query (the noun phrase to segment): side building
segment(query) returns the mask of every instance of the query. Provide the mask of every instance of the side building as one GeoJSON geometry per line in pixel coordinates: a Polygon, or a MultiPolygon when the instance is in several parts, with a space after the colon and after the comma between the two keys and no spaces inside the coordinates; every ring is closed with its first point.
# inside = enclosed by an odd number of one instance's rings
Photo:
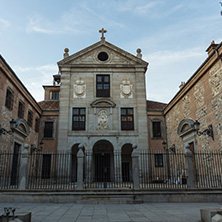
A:
{"type": "Polygon", "coordinates": [[[13,136],[7,133],[5,135],[2,130],[2,134],[0,137],[0,150],[8,152],[20,152],[22,147],[27,144],[31,147],[38,148],[40,143],[39,136],[39,132],[40,120],[42,111],[39,105],[32,96],[7,63],[0,54],[0,96],[0,119],[1,129],[5,129],[5,130],[10,131],[10,122],[13,118],[16,122],[16,127],[13,136]]]}
{"type": "Polygon", "coordinates": [[[193,153],[204,151],[222,150],[222,43],[216,45],[213,41],[206,51],[208,52],[208,57],[186,83],[181,88],[175,96],[164,109],[164,115],[166,120],[167,142],[168,147],[175,147],[176,152],[183,152],[188,145],[193,153]]]}

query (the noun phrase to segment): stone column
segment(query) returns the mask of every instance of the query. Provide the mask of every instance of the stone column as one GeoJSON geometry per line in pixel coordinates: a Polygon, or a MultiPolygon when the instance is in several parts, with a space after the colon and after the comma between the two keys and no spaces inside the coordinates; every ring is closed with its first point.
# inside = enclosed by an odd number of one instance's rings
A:
{"type": "Polygon", "coordinates": [[[89,183],[93,182],[93,168],[94,170],[92,163],[93,154],[92,151],[88,151],[86,152],[85,167],[85,182],[88,183],[89,183]]]}
{"type": "Polygon", "coordinates": [[[185,147],[185,163],[187,175],[187,186],[190,188],[194,188],[196,187],[195,182],[194,170],[192,153],[190,149],[190,145],[188,143],[185,147]]]}
{"type": "Polygon", "coordinates": [[[83,145],[81,144],[80,143],[78,147],[79,149],[79,150],[77,154],[77,188],[78,190],[82,190],[83,188],[83,172],[84,162],[84,158],[83,145]]]}
{"type": "Polygon", "coordinates": [[[132,155],[132,163],[133,179],[134,189],[138,189],[140,188],[139,173],[139,154],[136,148],[137,148],[137,145],[135,144],[133,144],[132,149],[133,147],[133,151],[131,155],[132,155]]]}
{"type": "Polygon", "coordinates": [[[24,148],[21,154],[20,166],[19,171],[19,178],[18,189],[23,190],[27,189],[28,187],[28,169],[29,157],[28,148],[29,150],[29,145],[27,144],[25,144],[23,148],[24,148]]]}
{"type": "Polygon", "coordinates": [[[122,160],[121,151],[117,150],[114,150],[114,182],[118,184],[118,183],[122,183],[122,160]]]}

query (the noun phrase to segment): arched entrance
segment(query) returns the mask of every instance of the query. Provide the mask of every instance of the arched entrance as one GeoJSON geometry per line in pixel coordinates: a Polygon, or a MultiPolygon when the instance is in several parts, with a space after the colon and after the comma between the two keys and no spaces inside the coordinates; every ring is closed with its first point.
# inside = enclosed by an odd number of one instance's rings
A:
{"type": "Polygon", "coordinates": [[[111,143],[105,140],[101,140],[96,143],[93,148],[93,154],[94,178],[96,182],[109,182],[113,180],[114,176],[114,168],[113,151],[113,147],[111,143]]]}
{"type": "Polygon", "coordinates": [[[198,159],[197,161],[195,153],[197,152],[196,141],[195,136],[196,138],[196,131],[194,127],[194,121],[191,119],[183,119],[180,123],[177,129],[177,131],[178,135],[182,138],[183,142],[184,149],[187,144],[189,145],[189,149],[190,149],[193,155],[192,156],[194,172],[195,180],[196,184],[198,181],[198,170],[197,165],[198,159]]]}
{"type": "Polygon", "coordinates": [[[121,153],[122,165],[122,178],[123,182],[128,182],[132,181],[132,161],[131,154],[133,149],[132,148],[132,144],[126,144],[124,145],[123,145],[121,153]]]}

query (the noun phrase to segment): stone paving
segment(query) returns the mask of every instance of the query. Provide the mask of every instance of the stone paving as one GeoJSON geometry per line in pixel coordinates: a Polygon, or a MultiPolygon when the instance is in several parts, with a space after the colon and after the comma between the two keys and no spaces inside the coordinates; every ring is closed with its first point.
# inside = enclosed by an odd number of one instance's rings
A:
{"type": "Polygon", "coordinates": [[[32,212],[32,222],[40,222],[38,221],[46,222],[50,222],[54,221],[61,222],[163,222],[167,221],[174,222],[196,222],[200,221],[200,209],[209,208],[218,208],[222,207],[222,203],[154,203],[132,204],[69,204],[35,203],[0,203],[0,214],[3,214],[4,207],[16,207],[16,213],[23,212],[32,212]]]}

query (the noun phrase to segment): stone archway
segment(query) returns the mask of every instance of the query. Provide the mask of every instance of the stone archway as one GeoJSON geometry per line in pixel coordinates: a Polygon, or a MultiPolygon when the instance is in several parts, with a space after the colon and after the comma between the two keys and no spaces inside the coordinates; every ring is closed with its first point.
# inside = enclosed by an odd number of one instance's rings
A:
{"type": "Polygon", "coordinates": [[[193,155],[192,156],[193,167],[194,169],[195,181],[197,184],[198,180],[198,170],[197,165],[198,159],[196,159],[196,157],[195,153],[197,152],[196,135],[196,131],[194,127],[194,121],[191,119],[183,119],[180,123],[177,129],[177,131],[178,135],[182,138],[184,150],[185,150],[186,145],[189,145],[191,151],[193,155]]]}
{"type": "Polygon", "coordinates": [[[109,141],[105,140],[101,140],[97,142],[96,142],[94,146],[93,147],[93,170],[94,180],[97,182],[109,182],[114,180],[114,165],[113,150],[113,146],[109,141]]]}
{"type": "Polygon", "coordinates": [[[131,155],[133,150],[132,145],[132,144],[127,143],[129,144],[124,144],[122,147],[121,153],[122,167],[122,181],[124,182],[128,182],[132,181],[132,159],[131,155]]]}

